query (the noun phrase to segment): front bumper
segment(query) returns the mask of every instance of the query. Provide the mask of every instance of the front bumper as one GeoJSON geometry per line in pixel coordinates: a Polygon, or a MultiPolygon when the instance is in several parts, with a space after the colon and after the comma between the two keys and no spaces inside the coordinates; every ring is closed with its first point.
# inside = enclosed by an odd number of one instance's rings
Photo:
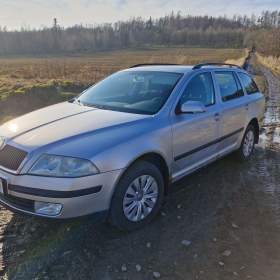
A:
{"type": "Polygon", "coordinates": [[[122,170],[117,170],[100,174],[78,178],[58,178],[38,176],[28,175],[16,175],[0,170],[0,177],[3,183],[3,193],[0,192],[0,203],[10,209],[19,212],[44,217],[63,219],[78,217],[100,212],[106,211],[110,208],[110,204],[114,189],[122,170]],[[52,215],[39,214],[35,212],[35,202],[43,202],[63,205],[60,213],[54,216],[52,215]]]}

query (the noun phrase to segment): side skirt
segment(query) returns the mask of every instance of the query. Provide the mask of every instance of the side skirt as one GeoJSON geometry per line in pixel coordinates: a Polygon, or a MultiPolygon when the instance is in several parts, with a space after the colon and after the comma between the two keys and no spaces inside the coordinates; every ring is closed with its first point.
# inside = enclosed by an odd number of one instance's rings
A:
{"type": "Polygon", "coordinates": [[[229,154],[238,149],[237,143],[234,144],[202,160],[188,167],[173,174],[172,177],[171,182],[173,183],[190,174],[207,165],[210,163],[215,161],[229,154]]]}

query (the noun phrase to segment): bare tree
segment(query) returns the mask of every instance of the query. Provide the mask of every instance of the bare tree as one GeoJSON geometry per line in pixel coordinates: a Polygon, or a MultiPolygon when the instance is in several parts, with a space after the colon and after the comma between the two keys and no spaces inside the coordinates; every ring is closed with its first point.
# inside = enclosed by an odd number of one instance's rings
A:
{"type": "Polygon", "coordinates": [[[232,18],[223,17],[197,16],[183,15],[179,11],[176,15],[173,11],[170,15],[155,19],[151,17],[147,20],[140,18],[133,18],[128,21],[121,21],[110,24],[93,25],[89,26],[77,25],[68,28],[64,28],[59,25],[57,18],[54,19],[52,27],[34,30],[24,29],[17,31],[9,31],[4,27],[0,28],[0,55],[21,54],[43,54],[54,53],[91,52],[101,50],[109,50],[134,47],[140,47],[152,45],[178,45],[223,48],[238,48],[255,45],[257,49],[267,54],[280,55],[279,40],[280,18],[280,11],[264,11],[259,17],[255,15],[249,16],[234,15],[232,18]]]}

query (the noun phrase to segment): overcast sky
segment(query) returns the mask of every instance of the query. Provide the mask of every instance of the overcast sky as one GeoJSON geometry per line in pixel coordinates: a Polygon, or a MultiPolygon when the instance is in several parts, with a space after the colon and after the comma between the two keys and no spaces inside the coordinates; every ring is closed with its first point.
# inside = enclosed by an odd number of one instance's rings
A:
{"type": "Polygon", "coordinates": [[[159,17],[168,14],[172,11],[180,11],[184,14],[201,15],[207,14],[215,16],[219,15],[248,14],[258,14],[263,10],[271,10],[280,9],[280,0],[0,0],[0,26],[5,26],[11,29],[17,29],[21,27],[26,27],[37,28],[51,25],[54,17],[58,18],[59,24],[63,26],[69,26],[77,24],[91,24],[109,22],[128,19],[132,17],[142,16],[146,18],[150,16],[155,17],[159,17]]]}

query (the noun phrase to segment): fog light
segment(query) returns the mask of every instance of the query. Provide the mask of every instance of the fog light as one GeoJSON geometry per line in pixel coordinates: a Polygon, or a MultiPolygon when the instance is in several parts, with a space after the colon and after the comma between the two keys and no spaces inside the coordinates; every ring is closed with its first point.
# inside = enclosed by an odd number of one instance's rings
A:
{"type": "Polygon", "coordinates": [[[53,203],[45,202],[39,202],[35,201],[35,206],[34,204],[35,212],[38,214],[46,215],[50,216],[54,216],[58,215],[61,211],[62,207],[62,204],[53,203]]]}

